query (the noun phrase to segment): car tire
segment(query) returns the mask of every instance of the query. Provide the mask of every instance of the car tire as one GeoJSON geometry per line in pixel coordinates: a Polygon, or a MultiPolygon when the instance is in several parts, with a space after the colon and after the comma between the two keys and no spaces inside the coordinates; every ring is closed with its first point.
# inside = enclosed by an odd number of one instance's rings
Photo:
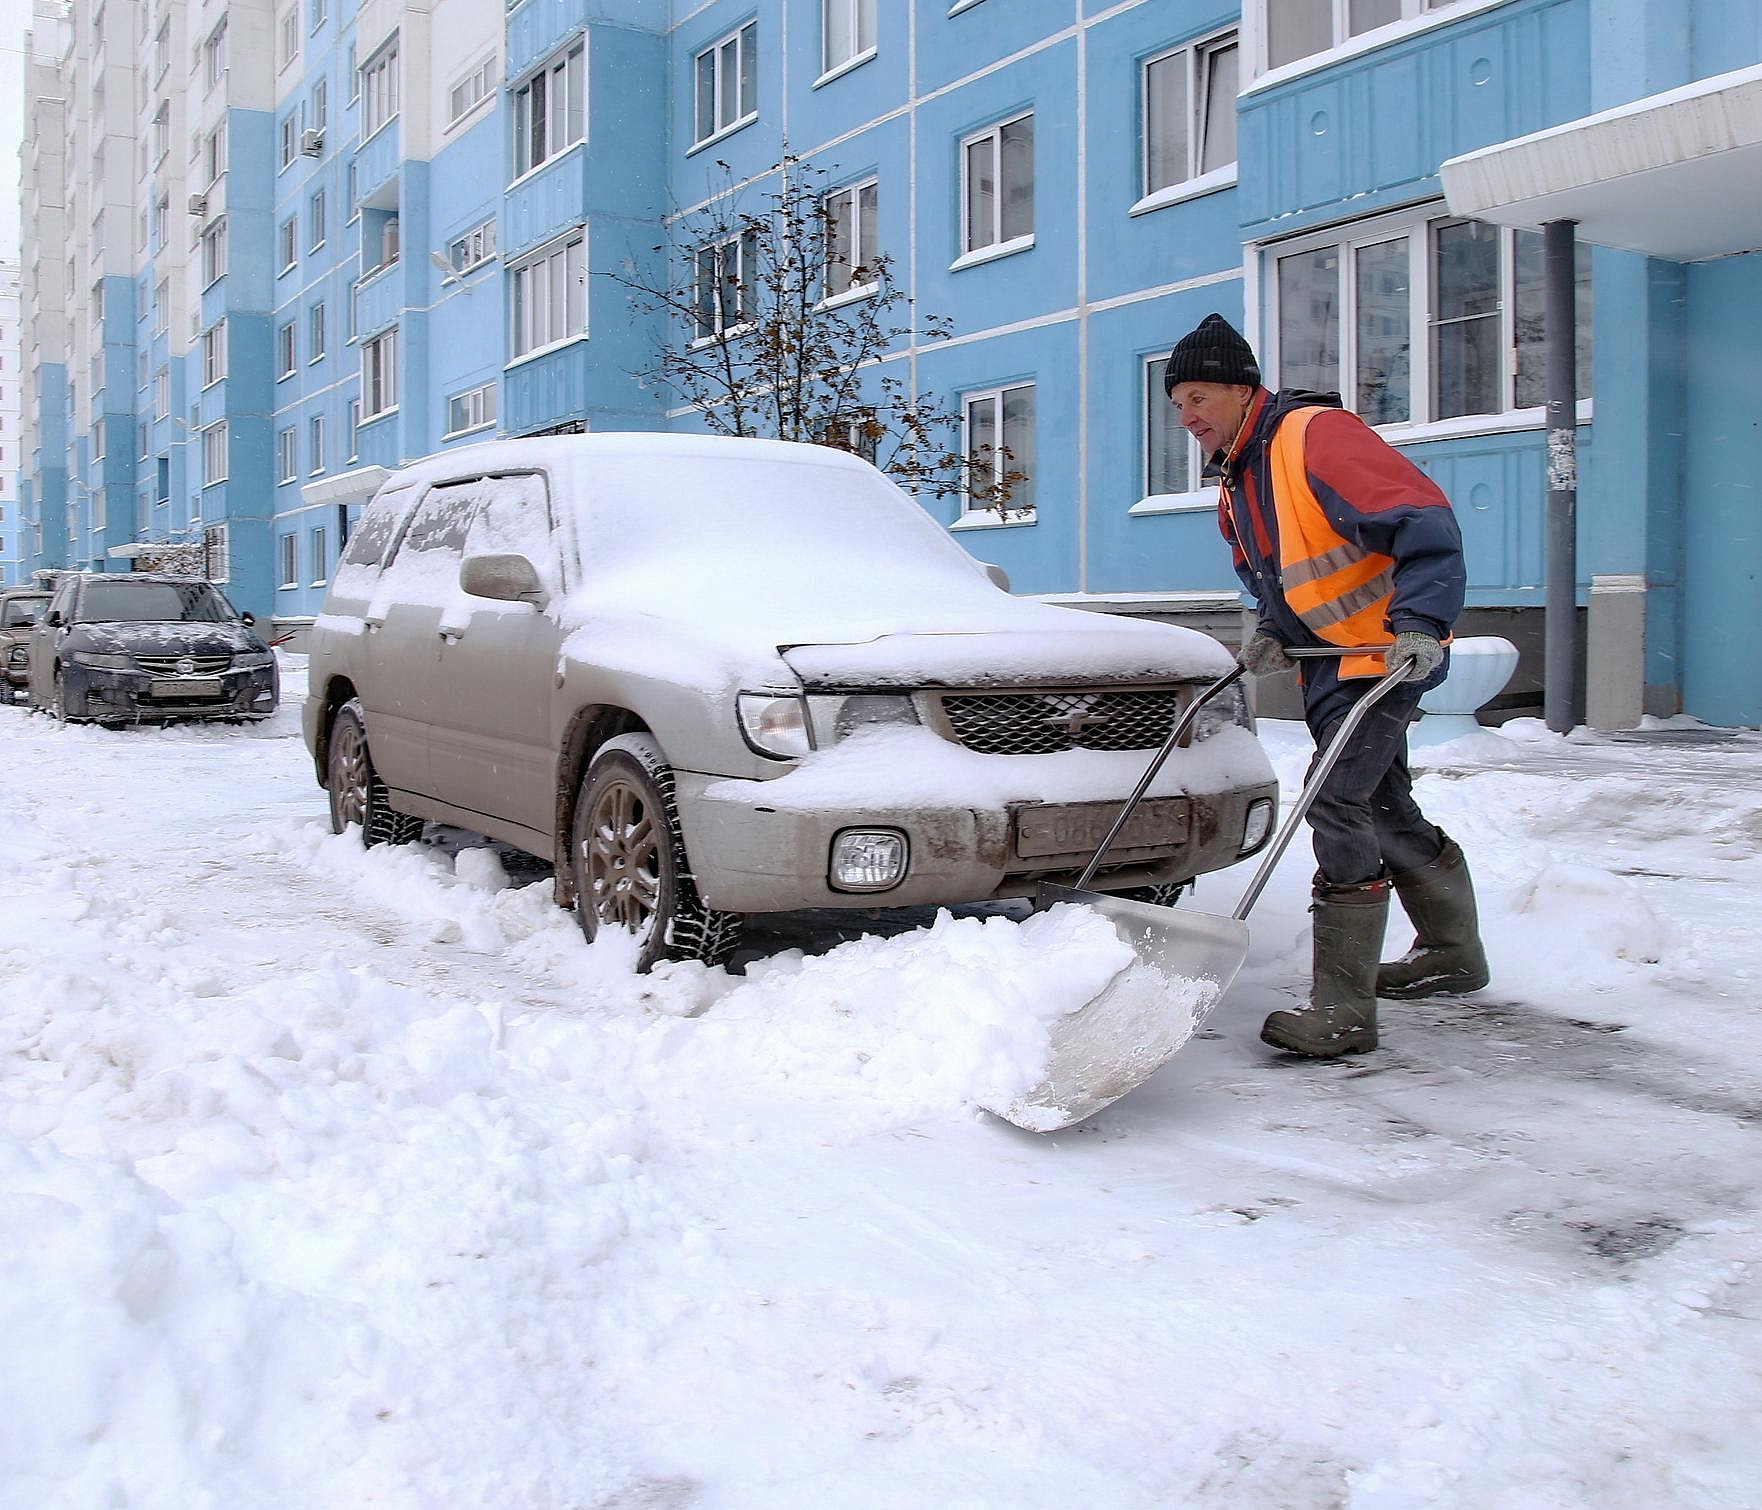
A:
{"type": "Polygon", "coordinates": [[[636,969],[645,972],[664,959],[694,960],[711,965],[723,963],[739,944],[744,917],[704,905],[688,866],[675,802],[672,772],[656,742],[644,735],[629,734],[611,740],[594,755],[578,793],[571,822],[570,849],[578,921],[591,942],[603,928],[619,927],[635,936],[638,946],[636,969]]]}
{"type": "Polygon", "coordinates": [[[339,707],[330,728],[326,764],[326,782],[333,833],[342,834],[351,823],[358,825],[364,846],[410,843],[421,836],[423,819],[398,812],[390,806],[387,791],[373,766],[365,726],[364,711],[358,699],[352,699],[339,707]]]}
{"type": "Polygon", "coordinates": [[[66,709],[61,668],[57,662],[53,669],[52,695],[48,711],[55,722],[64,723],[69,721],[66,709]]]}
{"type": "Polygon", "coordinates": [[[1171,907],[1177,905],[1183,894],[1194,885],[1192,881],[1159,883],[1128,888],[1112,893],[1120,898],[1156,906],[1171,907]]]}

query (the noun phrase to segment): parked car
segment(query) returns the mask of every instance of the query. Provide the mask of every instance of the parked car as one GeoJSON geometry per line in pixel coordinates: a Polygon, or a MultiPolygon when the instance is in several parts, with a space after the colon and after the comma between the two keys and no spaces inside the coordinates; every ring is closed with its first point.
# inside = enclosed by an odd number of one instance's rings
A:
{"type": "Polygon", "coordinates": [[[26,695],[29,678],[29,642],[32,631],[50,599],[49,591],[32,588],[13,588],[0,593],[0,687],[8,701],[22,701],[26,695]]]}
{"type": "Polygon", "coordinates": [[[108,724],[193,718],[263,718],[275,711],[280,690],[274,654],[253,628],[253,615],[237,612],[218,587],[204,580],[165,574],[69,573],[59,582],[31,637],[28,697],[32,706],[68,720],[94,719],[108,724]]]}
{"type": "MultiPolygon", "coordinates": [[[[889,479],[862,460],[820,447],[707,437],[611,434],[493,442],[440,454],[393,473],[360,516],[311,631],[304,731],[336,832],[357,824],[366,844],[412,841],[428,818],[468,828],[555,862],[555,898],[576,909],[587,936],[612,925],[636,934],[643,968],[667,956],[717,960],[731,951],[744,915],[809,908],[958,903],[1031,894],[1040,879],[1074,879],[1195,691],[1231,667],[1228,652],[1198,632],[1014,598],[889,479]]],[[[1207,710],[1096,880],[1100,889],[1166,898],[1184,882],[1261,847],[1271,826],[1277,787],[1240,696],[1207,710]]]]}

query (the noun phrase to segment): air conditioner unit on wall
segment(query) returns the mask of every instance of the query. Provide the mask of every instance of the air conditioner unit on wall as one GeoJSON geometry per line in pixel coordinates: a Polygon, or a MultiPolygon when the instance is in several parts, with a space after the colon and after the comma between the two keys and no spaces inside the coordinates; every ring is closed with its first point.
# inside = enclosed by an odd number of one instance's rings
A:
{"type": "Polygon", "coordinates": [[[196,216],[205,216],[207,212],[207,199],[205,195],[199,194],[193,194],[189,197],[187,207],[190,214],[196,216]]]}
{"type": "Polygon", "coordinates": [[[299,149],[302,154],[312,156],[318,156],[323,152],[324,132],[315,128],[302,131],[300,138],[299,149]]]}

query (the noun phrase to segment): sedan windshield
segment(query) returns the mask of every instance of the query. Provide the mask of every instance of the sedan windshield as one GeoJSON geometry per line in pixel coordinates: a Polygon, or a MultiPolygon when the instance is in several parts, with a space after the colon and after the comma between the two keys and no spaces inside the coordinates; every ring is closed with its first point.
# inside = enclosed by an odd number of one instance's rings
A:
{"type": "Polygon", "coordinates": [[[0,628],[9,628],[33,625],[39,621],[48,601],[48,596],[8,599],[0,607],[0,628]]]}
{"type": "Polygon", "coordinates": [[[89,581],[82,591],[77,618],[83,622],[231,622],[237,617],[228,601],[207,582],[132,581],[121,577],[114,581],[89,581]]]}

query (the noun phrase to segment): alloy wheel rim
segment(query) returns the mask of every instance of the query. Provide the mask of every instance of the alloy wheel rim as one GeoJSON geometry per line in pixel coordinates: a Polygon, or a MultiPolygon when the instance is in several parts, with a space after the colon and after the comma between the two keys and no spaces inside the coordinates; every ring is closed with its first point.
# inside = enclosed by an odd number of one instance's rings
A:
{"type": "Polygon", "coordinates": [[[360,731],[353,723],[347,723],[337,734],[332,763],[333,777],[331,786],[340,828],[352,822],[365,826],[367,803],[368,767],[365,744],[360,731]]]}
{"type": "Polygon", "coordinates": [[[589,817],[588,830],[582,844],[582,854],[593,912],[601,923],[618,927],[644,940],[652,933],[659,912],[660,874],[660,847],[654,814],[644,793],[630,781],[612,780],[599,792],[589,817]]]}

